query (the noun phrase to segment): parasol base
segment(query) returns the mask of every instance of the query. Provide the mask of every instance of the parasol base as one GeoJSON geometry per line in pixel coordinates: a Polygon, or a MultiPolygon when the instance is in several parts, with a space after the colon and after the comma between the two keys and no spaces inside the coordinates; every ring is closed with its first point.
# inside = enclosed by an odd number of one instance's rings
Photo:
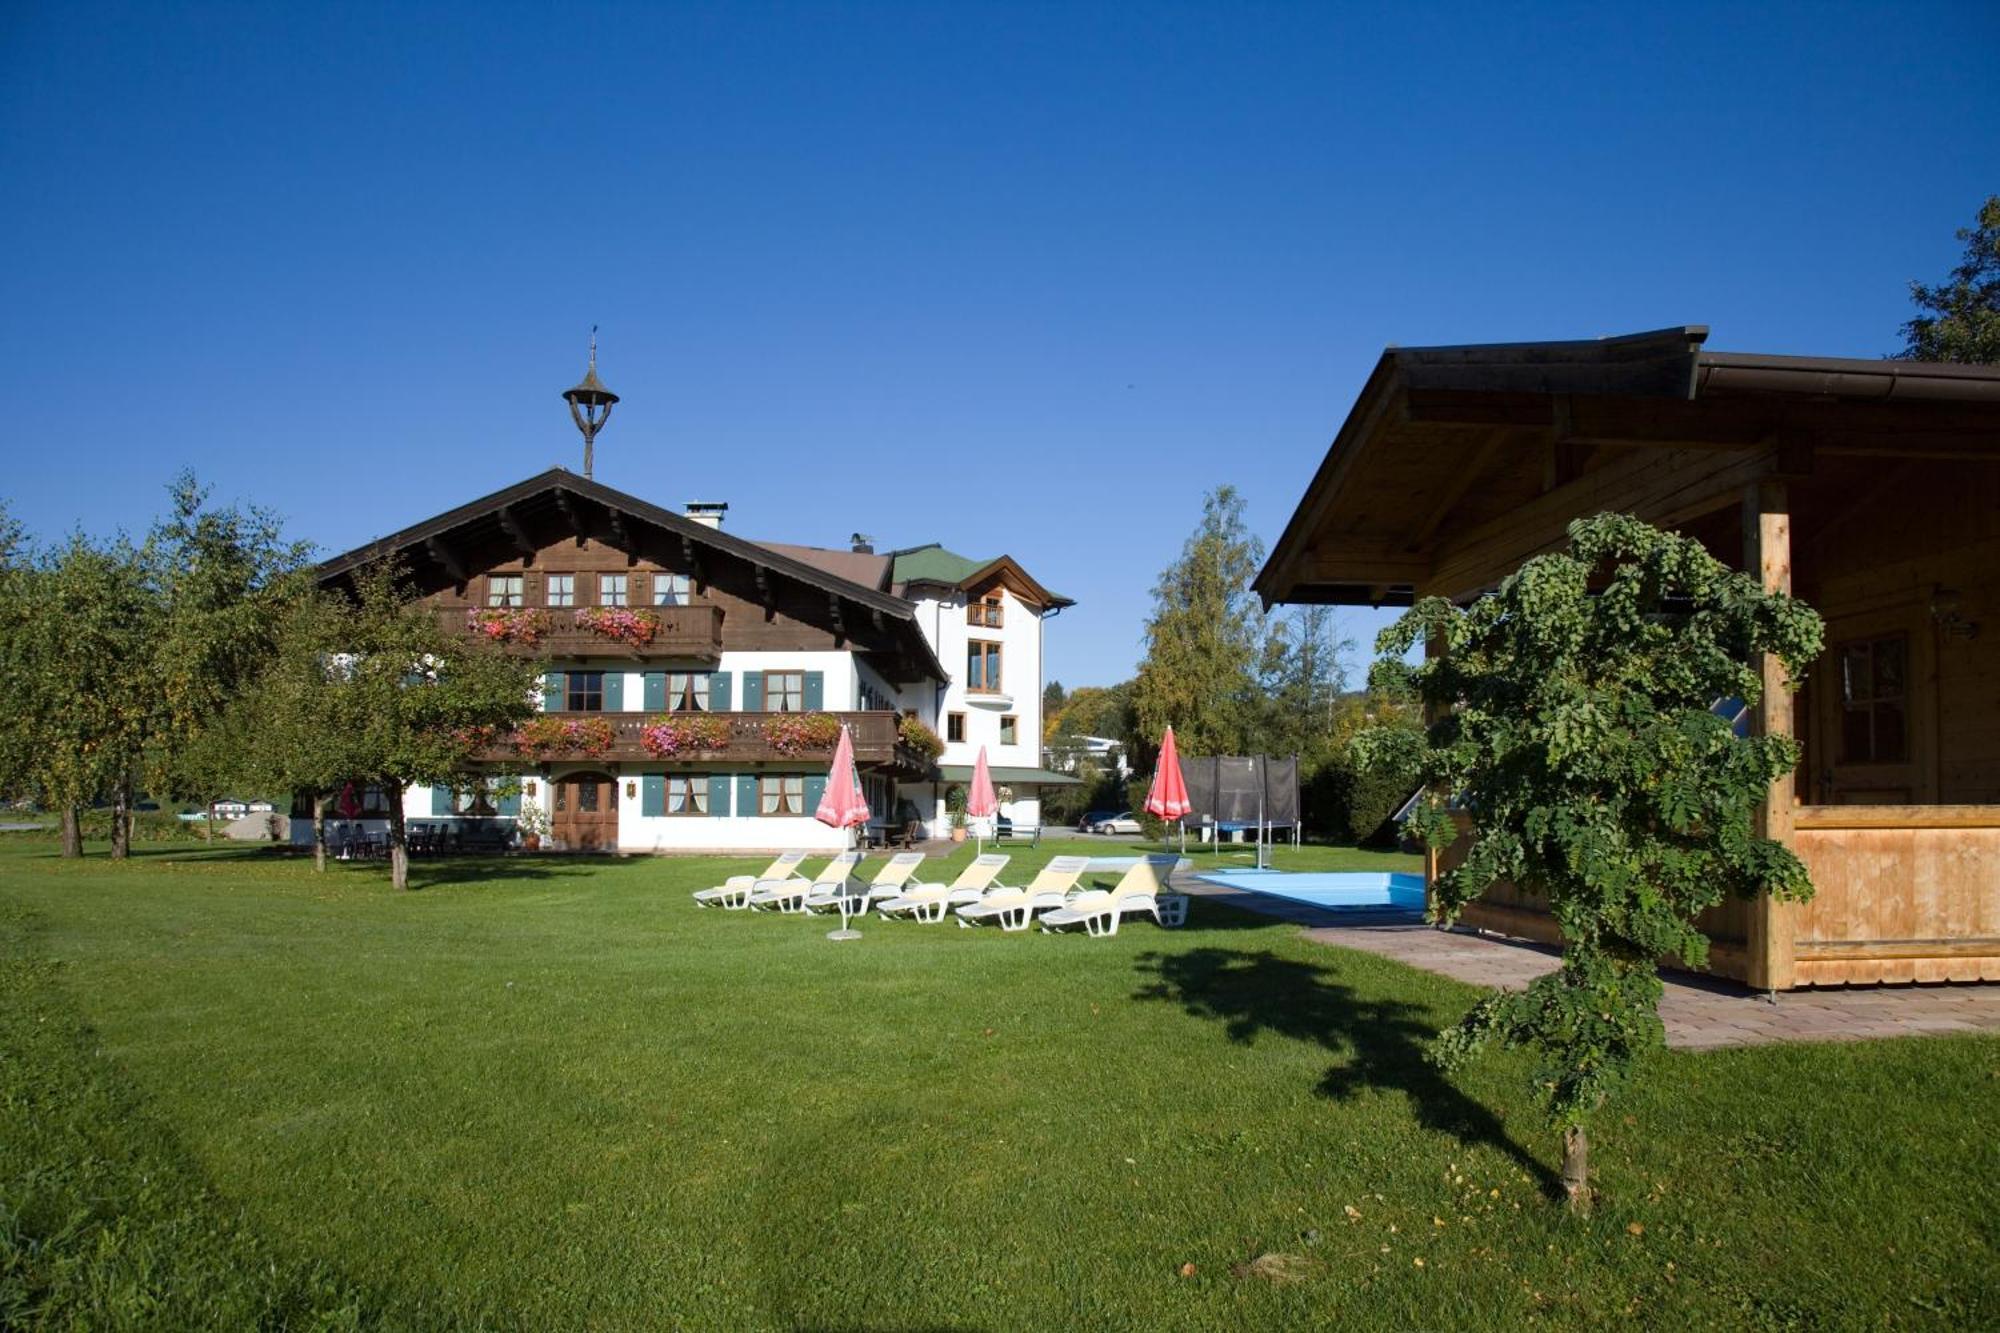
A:
{"type": "Polygon", "coordinates": [[[857,939],[861,938],[861,931],[843,928],[828,932],[825,937],[830,940],[844,941],[857,939]]]}

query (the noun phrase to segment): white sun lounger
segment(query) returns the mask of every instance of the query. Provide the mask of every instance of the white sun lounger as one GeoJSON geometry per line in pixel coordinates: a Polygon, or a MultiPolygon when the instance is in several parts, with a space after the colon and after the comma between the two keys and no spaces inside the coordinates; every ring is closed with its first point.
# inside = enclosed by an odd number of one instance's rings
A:
{"type": "Polygon", "coordinates": [[[720,885],[694,892],[692,896],[698,907],[719,906],[733,910],[744,908],[750,894],[758,883],[790,878],[808,854],[802,851],[790,851],[779,855],[762,873],[731,876],[720,885]]]}
{"type": "Polygon", "coordinates": [[[930,924],[940,923],[949,908],[955,904],[976,902],[994,882],[1011,859],[1007,854],[989,853],[976,856],[950,884],[914,883],[902,894],[880,904],[878,911],[885,919],[892,914],[906,913],[913,919],[930,924]]]}
{"type": "Polygon", "coordinates": [[[806,898],[815,893],[831,892],[844,887],[861,859],[861,852],[849,851],[833,857],[817,875],[809,880],[801,876],[761,881],[754,887],[746,902],[752,910],[775,908],[781,912],[803,912],[806,898]]]}
{"type": "Polygon", "coordinates": [[[997,886],[978,901],[958,907],[956,913],[961,927],[966,928],[981,920],[992,920],[1008,931],[1019,931],[1027,928],[1035,912],[1061,908],[1089,863],[1086,856],[1059,856],[1051,859],[1030,883],[1023,887],[997,886]]]}
{"type": "Polygon", "coordinates": [[[865,916],[876,897],[888,898],[902,892],[910,877],[925,858],[925,853],[912,851],[895,854],[878,871],[873,879],[862,885],[859,894],[855,893],[853,881],[832,890],[812,893],[804,901],[804,909],[809,912],[838,908],[844,900],[848,902],[848,915],[865,916]]]}
{"type": "Polygon", "coordinates": [[[1110,890],[1097,890],[1078,895],[1063,907],[1041,917],[1042,930],[1051,933],[1068,926],[1081,924],[1092,937],[1115,935],[1124,914],[1149,913],[1158,925],[1160,918],[1158,895],[1165,890],[1165,881],[1180,859],[1173,855],[1148,855],[1131,866],[1110,890]]]}

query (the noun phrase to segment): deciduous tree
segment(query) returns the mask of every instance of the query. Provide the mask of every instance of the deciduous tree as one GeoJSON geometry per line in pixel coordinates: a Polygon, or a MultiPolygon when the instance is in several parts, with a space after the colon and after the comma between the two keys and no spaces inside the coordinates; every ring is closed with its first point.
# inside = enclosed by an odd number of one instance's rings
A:
{"type": "Polygon", "coordinates": [[[1776,654],[1795,681],[1822,649],[1822,622],[1808,606],[1727,568],[1696,542],[1623,516],[1601,515],[1570,525],[1568,551],[1537,557],[1467,609],[1437,598],[1423,600],[1381,635],[1375,674],[1387,687],[1409,686],[1434,712],[1427,730],[1376,728],[1359,738],[1370,763],[1423,781],[1432,795],[1413,825],[1434,848],[1452,844],[1466,819],[1474,840],[1463,861],[1433,885],[1431,916],[1447,924],[1494,882],[1509,881],[1545,899],[1563,937],[1562,966],[1521,991],[1493,993],[1439,1039],[1437,1057],[1450,1066],[1491,1043],[1532,1047],[1541,1057],[1533,1081],[1564,1136],[1564,1180],[1576,1207],[1588,1204],[1587,1127],[1645,1051],[1660,1044],[1661,959],[1703,966],[1709,953],[1698,915],[1733,894],[1802,899],[1812,890],[1803,864],[1781,843],[1759,836],[1755,817],[1774,780],[1798,763],[1798,747],[1788,736],[1738,736],[1719,701],[1753,702],[1761,695],[1760,654],[1776,654]],[[1427,637],[1442,649],[1413,666],[1405,654],[1427,637]]]}
{"type": "Polygon", "coordinates": [[[1944,282],[1933,286],[1911,283],[1911,299],[1924,312],[1904,324],[1905,345],[1900,354],[1909,359],[1967,364],[2000,364],[2000,194],[1987,198],[1978,212],[1975,226],[1955,233],[1966,246],[1962,260],[1944,282]]]}
{"type": "Polygon", "coordinates": [[[1142,736],[1153,739],[1173,724],[1180,746],[1191,755],[1241,753],[1253,733],[1257,708],[1253,670],[1259,661],[1264,632],[1264,614],[1249,584],[1263,558],[1263,548],[1244,522],[1244,501],[1232,486],[1223,485],[1205,497],[1201,520],[1178,559],[1161,573],[1154,590],[1154,606],[1144,630],[1145,653],[1132,688],[1133,717],[1142,736]]]}

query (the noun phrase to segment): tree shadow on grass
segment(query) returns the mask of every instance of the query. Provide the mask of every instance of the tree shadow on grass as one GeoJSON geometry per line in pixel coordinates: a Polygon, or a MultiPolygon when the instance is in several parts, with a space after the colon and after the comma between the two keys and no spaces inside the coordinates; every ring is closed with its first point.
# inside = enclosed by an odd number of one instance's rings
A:
{"type": "Polygon", "coordinates": [[[1490,1146],[1506,1154],[1553,1196],[1559,1184],[1554,1173],[1507,1133],[1500,1117],[1453,1086],[1426,1057],[1426,1047],[1437,1031],[1423,1006],[1392,998],[1368,995],[1339,980],[1337,966],[1282,957],[1274,952],[1204,947],[1181,953],[1146,953],[1136,961],[1138,970],[1154,979],[1135,993],[1135,999],[1176,1003],[1191,1016],[1221,1021],[1231,1042],[1251,1046],[1262,1033],[1317,1045],[1341,1059],[1324,1074],[1315,1091],[1331,1100],[1345,1101],[1367,1086],[1394,1089],[1404,1093],[1419,1124],[1468,1144],[1490,1146]]]}

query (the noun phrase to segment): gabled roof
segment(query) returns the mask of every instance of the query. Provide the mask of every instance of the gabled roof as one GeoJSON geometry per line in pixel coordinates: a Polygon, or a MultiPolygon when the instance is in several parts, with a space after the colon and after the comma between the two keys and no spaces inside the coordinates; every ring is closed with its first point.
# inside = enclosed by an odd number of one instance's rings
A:
{"type": "Polygon", "coordinates": [[[1060,608],[1074,605],[1074,600],[1051,591],[1032,578],[1018,562],[1006,555],[982,561],[960,555],[936,543],[891,552],[892,566],[890,581],[892,587],[900,588],[915,584],[934,584],[957,588],[977,587],[995,578],[1003,578],[1017,594],[1046,606],[1060,608]]]}
{"type": "Polygon", "coordinates": [[[324,561],[316,569],[322,586],[338,586],[362,566],[387,557],[400,560],[419,591],[430,592],[465,581],[478,569],[533,552],[566,534],[588,536],[632,553],[672,564],[729,562],[761,572],[760,587],[773,577],[827,595],[829,609],[822,613],[865,650],[895,652],[916,672],[937,680],[948,678],[916,624],[913,605],[876,587],[867,586],[775,548],[729,534],[616,489],[557,467],[324,561]]]}
{"type": "Polygon", "coordinates": [[[1825,485],[1840,469],[1866,477],[1885,460],[2000,457],[2000,367],[1707,351],[1708,327],[1692,324],[1604,339],[1385,349],[1253,585],[1267,605],[1278,602],[1404,605],[1425,592],[1460,597],[1501,562],[1531,553],[1572,516],[1610,507],[1668,524],[1762,476],[1795,474],[1825,485]],[[1677,466],[1674,489],[1647,470],[1677,466]]]}
{"type": "Polygon", "coordinates": [[[823,548],[767,541],[759,543],[769,549],[858,584],[883,591],[888,591],[890,558],[885,555],[847,549],[823,548]]]}

